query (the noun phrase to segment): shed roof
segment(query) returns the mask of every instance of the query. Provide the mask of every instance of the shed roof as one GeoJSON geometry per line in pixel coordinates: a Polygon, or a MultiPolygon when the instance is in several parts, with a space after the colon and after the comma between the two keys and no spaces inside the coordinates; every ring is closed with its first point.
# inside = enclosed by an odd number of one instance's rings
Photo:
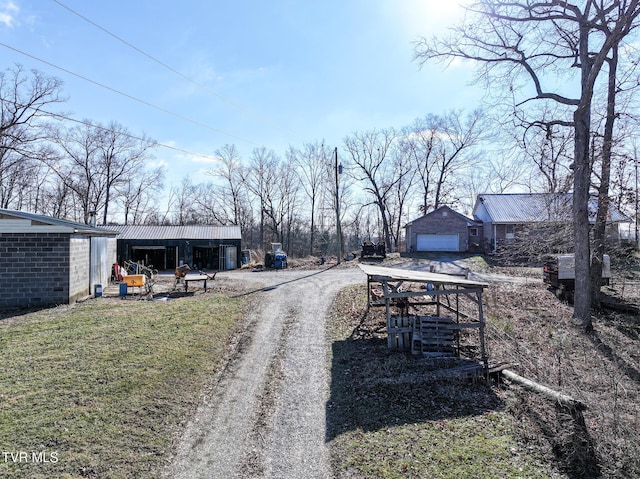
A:
{"type": "MultiPolygon", "coordinates": [[[[529,194],[482,194],[478,195],[474,211],[482,204],[494,223],[529,223],[549,221],[571,221],[573,208],[573,193],[531,193],[529,194]]],[[[628,217],[621,212],[615,205],[610,204],[607,221],[612,223],[629,221],[628,217]]],[[[597,196],[591,196],[588,207],[590,222],[595,222],[598,202],[597,196]]]]}
{"type": "Polygon", "coordinates": [[[369,276],[381,279],[390,280],[396,280],[424,282],[441,285],[458,286],[469,288],[486,288],[489,284],[480,282],[469,280],[459,276],[437,273],[376,266],[363,264],[359,264],[360,269],[369,276]]]}
{"type": "Polygon", "coordinates": [[[113,228],[97,228],[86,224],[49,216],[15,210],[4,209],[0,209],[0,232],[5,233],[56,233],[83,234],[91,236],[114,236],[118,234],[113,228]]]}
{"type": "Polygon", "coordinates": [[[114,230],[120,233],[117,239],[132,240],[178,240],[182,239],[187,240],[209,240],[213,239],[220,240],[241,240],[241,231],[239,226],[188,225],[178,226],[174,225],[166,226],[138,225],[111,225],[99,227],[114,230]]]}

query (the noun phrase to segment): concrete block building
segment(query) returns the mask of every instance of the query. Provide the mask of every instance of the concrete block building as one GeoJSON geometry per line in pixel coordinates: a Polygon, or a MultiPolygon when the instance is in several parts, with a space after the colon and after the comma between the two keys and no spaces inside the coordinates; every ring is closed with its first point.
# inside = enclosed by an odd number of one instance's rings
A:
{"type": "Polygon", "coordinates": [[[111,275],[111,267],[116,259],[116,232],[97,228],[84,224],[46,216],[12,210],[0,209],[0,309],[48,306],[71,303],[93,295],[96,285],[107,285],[111,275]]]}

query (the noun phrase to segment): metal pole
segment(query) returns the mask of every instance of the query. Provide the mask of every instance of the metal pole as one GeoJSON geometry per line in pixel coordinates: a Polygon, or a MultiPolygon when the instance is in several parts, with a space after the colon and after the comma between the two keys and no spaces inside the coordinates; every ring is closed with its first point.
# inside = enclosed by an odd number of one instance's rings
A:
{"type": "Polygon", "coordinates": [[[337,264],[341,264],[342,250],[342,240],[340,219],[339,204],[339,197],[338,164],[338,157],[337,146],[334,150],[335,156],[335,181],[336,189],[335,187],[336,195],[335,199],[336,203],[336,219],[337,241],[337,264]]]}

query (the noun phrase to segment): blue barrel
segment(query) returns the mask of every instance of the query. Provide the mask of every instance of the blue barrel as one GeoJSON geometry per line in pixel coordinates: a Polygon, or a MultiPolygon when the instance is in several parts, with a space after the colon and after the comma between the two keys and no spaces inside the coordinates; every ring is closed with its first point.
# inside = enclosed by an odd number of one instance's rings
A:
{"type": "Polygon", "coordinates": [[[126,296],[128,293],[128,287],[127,283],[123,282],[121,282],[119,286],[119,295],[122,296],[126,296]]]}
{"type": "Polygon", "coordinates": [[[103,289],[101,284],[95,284],[94,287],[94,295],[97,299],[97,297],[102,297],[103,293],[103,289]]]}

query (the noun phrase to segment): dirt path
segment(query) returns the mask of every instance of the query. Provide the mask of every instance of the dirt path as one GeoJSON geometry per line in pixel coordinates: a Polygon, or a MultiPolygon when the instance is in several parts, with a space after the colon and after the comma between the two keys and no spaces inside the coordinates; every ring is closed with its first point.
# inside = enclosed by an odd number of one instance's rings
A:
{"type": "Polygon", "coordinates": [[[242,344],[240,353],[231,363],[212,393],[189,424],[177,451],[177,456],[164,475],[168,478],[238,478],[261,477],[284,478],[331,478],[328,453],[325,443],[325,405],[329,395],[325,335],[326,312],[337,292],[346,285],[365,281],[367,277],[357,268],[316,271],[285,271],[253,273],[225,273],[231,277],[261,282],[268,290],[255,293],[260,296],[256,304],[261,305],[252,314],[246,341],[242,344]]]}

